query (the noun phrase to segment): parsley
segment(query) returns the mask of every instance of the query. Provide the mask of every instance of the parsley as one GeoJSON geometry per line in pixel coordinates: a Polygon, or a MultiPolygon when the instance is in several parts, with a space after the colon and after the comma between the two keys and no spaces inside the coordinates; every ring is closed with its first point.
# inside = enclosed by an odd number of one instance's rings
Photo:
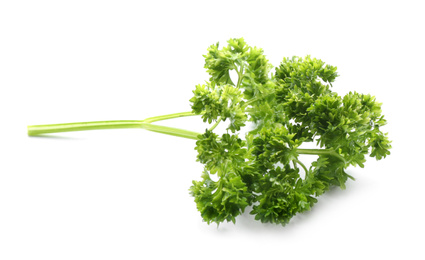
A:
{"type": "Polygon", "coordinates": [[[207,83],[196,86],[190,100],[192,111],[154,117],[141,120],[107,121],[28,126],[28,135],[36,135],[59,132],[122,128],[137,128],[196,140],[197,160],[206,166],[200,180],[193,182],[190,191],[203,218],[207,223],[229,221],[235,222],[236,217],[245,211],[247,206],[252,206],[251,212],[257,220],[286,225],[294,215],[310,209],[317,201],[318,197],[334,186],[345,188],[346,181],[353,178],[345,172],[350,165],[364,167],[366,154],[379,160],[389,155],[391,146],[386,133],[380,130],[387,122],[381,114],[381,105],[373,96],[352,92],[342,97],[331,90],[332,84],[338,75],[334,66],[326,65],[323,61],[309,57],[285,58],[272,74],[273,67],[266,58],[262,49],[248,46],[241,38],[228,40],[228,45],[220,49],[218,43],[209,47],[205,56],[205,67],[210,77],[207,83]],[[152,124],[157,121],[195,115],[200,115],[203,121],[213,125],[203,133],[152,124]],[[300,154],[318,155],[317,159],[308,169],[298,158],[300,154]],[[227,133],[220,136],[213,131],[219,123],[227,123],[227,133]],[[306,142],[317,142],[318,149],[305,149],[300,146],[306,142]],[[252,126],[243,139],[239,136],[241,130],[249,121],[252,126]],[[233,82],[230,76],[232,69],[238,74],[237,82],[233,82]],[[300,175],[301,169],[306,173],[303,179],[300,175]],[[215,174],[219,178],[210,178],[215,174]]]}

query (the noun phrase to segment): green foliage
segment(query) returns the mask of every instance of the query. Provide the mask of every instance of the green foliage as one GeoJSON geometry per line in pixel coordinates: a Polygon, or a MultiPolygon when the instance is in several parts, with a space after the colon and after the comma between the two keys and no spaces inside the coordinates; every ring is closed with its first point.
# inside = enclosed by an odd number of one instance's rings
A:
{"type": "Polygon", "coordinates": [[[258,203],[254,205],[251,214],[255,215],[255,219],[264,222],[269,222],[279,224],[287,224],[292,217],[298,213],[310,210],[311,206],[317,201],[314,197],[309,194],[309,190],[303,187],[303,182],[299,174],[299,169],[291,168],[288,163],[284,168],[278,167],[266,172],[258,181],[258,196],[255,198],[258,203]]]}
{"type": "Polygon", "coordinates": [[[160,133],[196,140],[197,160],[205,166],[200,181],[193,181],[190,191],[203,218],[207,223],[235,222],[237,216],[243,213],[248,206],[252,207],[251,213],[258,221],[285,225],[297,214],[311,209],[319,197],[334,186],[345,189],[347,180],[355,178],[346,173],[349,166],[363,166],[368,155],[380,160],[390,155],[391,142],[382,130],[386,124],[380,104],[372,95],[350,92],[342,97],[330,89],[338,76],[337,68],[311,56],[286,58],[275,68],[270,64],[261,48],[248,46],[243,38],[229,40],[227,46],[220,48],[218,43],[210,46],[204,56],[206,70],[210,76],[208,82],[197,85],[190,100],[192,111],[152,117],[142,120],[125,120],[86,122],[32,126],[28,126],[28,135],[36,135],[59,132],[120,128],[140,128],[160,133]],[[200,115],[203,121],[213,125],[202,134],[187,130],[153,124],[157,121],[192,115],[200,115]],[[317,160],[308,167],[299,160],[300,154],[317,155],[317,160]],[[227,124],[226,133],[219,135],[213,131],[222,122],[227,124]],[[304,149],[303,144],[315,142],[319,149],[304,149]],[[230,77],[231,73],[237,75],[237,80],[230,77]]]}
{"type": "Polygon", "coordinates": [[[235,135],[225,134],[219,139],[217,135],[207,130],[206,133],[200,136],[197,142],[196,150],[198,151],[198,161],[206,165],[202,177],[202,181],[193,181],[193,185],[190,189],[191,194],[195,197],[195,201],[203,219],[209,223],[214,222],[219,223],[225,220],[235,222],[235,217],[243,212],[246,206],[250,205],[252,195],[248,190],[247,184],[242,180],[243,171],[247,149],[244,148],[245,142],[235,135]],[[212,174],[217,174],[219,178],[218,181],[213,181],[210,176],[212,174]]]}
{"type": "Polygon", "coordinates": [[[262,128],[255,136],[252,142],[252,147],[251,152],[255,159],[258,168],[264,170],[271,169],[277,163],[281,163],[285,165],[289,164],[292,160],[297,159],[298,154],[295,148],[299,146],[303,142],[299,140],[293,140],[294,134],[290,134],[287,129],[277,126],[273,128],[262,128]]]}
{"type": "Polygon", "coordinates": [[[244,126],[247,119],[247,116],[245,112],[246,106],[243,100],[243,95],[240,90],[230,85],[223,85],[213,86],[210,84],[205,85],[197,85],[195,90],[193,92],[195,96],[189,100],[192,102],[192,109],[195,114],[202,114],[203,121],[209,123],[216,121],[220,118],[223,120],[229,119],[230,123],[228,129],[233,132],[238,131],[244,126]]]}
{"type": "Polygon", "coordinates": [[[387,123],[382,115],[381,104],[377,102],[373,96],[351,92],[342,97],[331,90],[332,84],[338,76],[336,67],[328,65],[318,59],[307,57],[284,58],[273,74],[271,72],[273,67],[266,58],[262,49],[248,46],[242,38],[229,40],[228,45],[220,49],[218,43],[209,47],[205,56],[205,67],[210,76],[209,82],[204,85],[197,85],[190,100],[192,107],[192,112],[202,116],[204,122],[213,123],[228,122],[227,133],[220,136],[213,132],[214,126],[199,137],[195,148],[198,152],[198,159],[205,167],[201,181],[195,181],[190,189],[202,217],[207,223],[229,221],[235,222],[235,218],[243,212],[247,206],[252,206],[251,212],[258,221],[286,225],[295,214],[309,210],[317,202],[317,198],[334,186],[344,189],[346,181],[353,178],[345,172],[350,165],[364,167],[367,154],[379,160],[389,155],[391,146],[387,134],[380,130],[387,123]],[[299,159],[299,154],[314,154],[318,156],[308,169],[299,159]],[[239,137],[238,132],[250,121],[250,129],[245,135],[245,141],[239,137]],[[308,142],[316,142],[320,149],[301,149],[302,144],[308,142]],[[236,83],[231,80],[230,73],[233,69],[238,76],[236,83]],[[304,177],[299,173],[305,171],[304,177]]]}

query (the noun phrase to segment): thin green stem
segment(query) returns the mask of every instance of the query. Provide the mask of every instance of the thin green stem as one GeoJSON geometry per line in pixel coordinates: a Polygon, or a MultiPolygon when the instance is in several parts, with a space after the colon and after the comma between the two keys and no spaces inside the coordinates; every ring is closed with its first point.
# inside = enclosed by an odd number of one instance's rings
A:
{"type": "Polygon", "coordinates": [[[197,115],[190,111],[191,112],[183,112],[170,114],[166,115],[158,116],[147,118],[141,121],[148,123],[170,119],[182,117],[193,116],[197,115]]]}
{"type": "Polygon", "coordinates": [[[216,122],[209,130],[209,131],[213,131],[218,125],[222,120],[222,117],[219,117],[219,118],[216,122]]]}
{"type": "Polygon", "coordinates": [[[34,125],[28,126],[28,135],[33,136],[44,134],[64,132],[81,131],[91,130],[114,129],[139,128],[141,128],[141,123],[144,121],[136,120],[117,120],[113,121],[102,121],[86,122],[66,123],[58,124],[38,125],[34,125]]]}
{"type": "Polygon", "coordinates": [[[175,128],[171,127],[163,126],[147,123],[141,123],[141,128],[151,131],[164,134],[180,137],[189,139],[198,140],[198,136],[202,134],[200,133],[183,129],[175,128]]]}
{"type": "Polygon", "coordinates": [[[302,162],[297,159],[292,160],[295,162],[303,168],[305,172],[306,177],[308,173],[309,172],[306,167],[302,162]]]}
{"type": "Polygon", "coordinates": [[[327,149],[297,149],[297,153],[299,154],[318,155],[328,155],[333,156],[337,158],[343,162],[346,163],[346,162],[343,156],[342,156],[333,150],[327,149]]]}
{"type": "Polygon", "coordinates": [[[40,125],[36,125],[28,126],[28,136],[35,136],[44,134],[64,132],[81,131],[92,130],[115,129],[120,129],[139,128],[151,131],[174,136],[197,140],[200,133],[182,129],[170,127],[151,124],[143,121],[131,120],[118,120],[114,121],[102,121],[88,122],[68,123],[60,124],[40,125]]]}
{"type": "Polygon", "coordinates": [[[253,98],[249,100],[245,103],[245,105],[249,105],[257,101],[258,100],[260,99],[258,97],[254,97],[256,98],[253,98]]]}
{"type": "Polygon", "coordinates": [[[101,121],[85,122],[67,123],[59,124],[37,125],[28,126],[28,135],[33,136],[52,133],[92,130],[115,129],[142,128],[151,131],[193,139],[197,139],[196,137],[199,133],[181,129],[149,124],[153,122],[176,118],[197,115],[191,112],[179,112],[181,113],[176,113],[153,117],[142,120],[123,120],[101,121]]]}
{"type": "Polygon", "coordinates": [[[236,69],[235,69],[238,75],[238,79],[237,83],[236,88],[239,88],[242,81],[243,75],[243,66],[240,66],[240,70],[239,71],[236,69]]]}

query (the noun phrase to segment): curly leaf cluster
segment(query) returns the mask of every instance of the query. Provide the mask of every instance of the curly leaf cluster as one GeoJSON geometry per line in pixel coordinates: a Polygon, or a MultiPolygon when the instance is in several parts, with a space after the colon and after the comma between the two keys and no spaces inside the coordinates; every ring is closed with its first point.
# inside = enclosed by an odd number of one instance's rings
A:
{"type": "Polygon", "coordinates": [[[379,160],[389,155],[391,146],[387,134],[381,130],[386,123],[381,110],[381,104],[371,95],[351,92],[342,97],[331,90],[332,84],[338,76],[336,68],[310,56],[285,58],[272,74],[273,67],[266,58],[262,49],[248,46],[244,39],[229,39],[228,45],[220,49],[218,43],[209,47],[205,56],[205,67],[211,79],[203,85],[197,85],[190,100],[193,112],[202,116],[204,122],[216,124],[200,136],[197,142],[198,159],[205,167],[201,181],[194,181],[190,189],[202,217],[207,223],[229,221],[235,222],[235,218],[243,212],[247,206],[252,206],[251,214],[259,221],[286,225],[295,214],[309,210],[318,201],[318,197],[334,186],[344,189],[346,181],[354,178],[347,174],[346,170],[350,165],[364,167],[366,154],[379,160]],[[317,159],[308,168],[299,159],[300,154],[317,154],[317,159]],[[227,133],[219,136],[212,131],[219,122],[228,122],[227,133]],[[239,131],[250,121],[252,126],[245,135],[245,141],[239,137],[239,131]],[[302,144],[309,142],[316,142],[319,149],[302,149],[302,144]],[[238,76],[237,83],[231,80],[230,73],[233,69],[238,76]],[[301,177],[302,170],[305,176],[301,177]]]}
{"type": "Polygon", "coordinates": [[[243,172],[244,161],[247,151],[244,147],[246,143],[235,135],[223,134],[219,141],[217,135],[208,130],[197,140],[198,160],[206,166],[202,177],[202,181],[193,181],[193,185],[190,189],[191,193],[195,198],[195,201],[203,219],[209,223],[214,222],[219,223],[225,220],[235,222],[235,217],[244,212],[244,209],[250,204],[251,200],[252,194],[248,192],[248,187],[242,178],[243,172]],[[218,181],[213,181],[211,177],[214,174],[218,175],[218,181]]]}
{"type": "Polygon", "coordinates": [[[291,168],[287,163],[283,168],[277,167],[266,172],[259,180],[259,184],[258,188],[259,194],[256,198],[257,204],[253,206],[251,214],[255,215],[255,219],[263,222],[267,222],[286,225],[285,224],[289,223],[290,219],[298,213],[303,211],[310,210],[311,206],[317,201],[310,193],[310,190],[304,188],[302,179],[300,178],[299,169],[291,168]]]}
{"type": "Polygon", "coordinates": [[[244,126],[247,120],[247,116],[245,112],[246,107],[243,100],[243,95],[240,90],[230,85],[225,85],[215,86],[210,84],[204,85],[197,85],[195,90],[193,92],[195,96],[191,99],[193,112],[197,114],[202,114],[203,121],[210,123],[218,120],[219,116],[223,120],[229,119],[230,123],[228,129],[233,132],[238,131],[244,126]]]}

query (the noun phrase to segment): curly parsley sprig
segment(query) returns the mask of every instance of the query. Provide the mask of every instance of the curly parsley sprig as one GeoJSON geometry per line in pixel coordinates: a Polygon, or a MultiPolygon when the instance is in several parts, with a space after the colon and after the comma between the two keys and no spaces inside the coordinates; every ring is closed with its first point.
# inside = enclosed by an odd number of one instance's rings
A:
{"type": "Polygon", "coordinates": [[[248,46],[243,39],[229,39],[227,46],[220,48],[218,43],[210,46],[204,56],[206,70],[210,76],[209,81],[196,87],[190,100],[192,111],[153,117],[142,120],[105,121],[29,126],[28,135],[35,135],[60,132],[105,129],[128,128],[140,128],[160,133],[196,140],[197,160],[205,166],[200,181],[193,181],[190,191],[203,218],[207,223],[235,222],[237,216],[243,213],[248,206],[252,206],[251,214],[259,221],[286,225],[295,214],[309,210],[318,201],[318,197],[334,186],[345,188],[346,181],[354,178],[345,171],[350,165],[363,167],[367,155],[380,160],[389,155],[391,146],[387,134],[381,130],[386,123],[379,103],[373,96],[351,92],[342,97],[330,89],[338,74],[336,68],[310,56],[285,58],[272,74],[273,67],[266,58],[262,49],[248,46]],[[158,121],[196,115],[212,126],[203,133],[153,124],[158,121]],[[316,155],[317,159],[308,168],[299,158],[299,154],[316,155]],[[227,123],[227,133],[220,136],[214,132],[217,125],[227,123]],[[301,146],[308,142],[316,142],[318,149],[306,149],[301,146]],[[250,130],[242,138],[240,131],[249,124],[250,130]],[[230,76],[232,69],[238,75],[237,81],[233,82],[230,76]],[[305,176],[301,177],[302,170],[305,176]]]}

